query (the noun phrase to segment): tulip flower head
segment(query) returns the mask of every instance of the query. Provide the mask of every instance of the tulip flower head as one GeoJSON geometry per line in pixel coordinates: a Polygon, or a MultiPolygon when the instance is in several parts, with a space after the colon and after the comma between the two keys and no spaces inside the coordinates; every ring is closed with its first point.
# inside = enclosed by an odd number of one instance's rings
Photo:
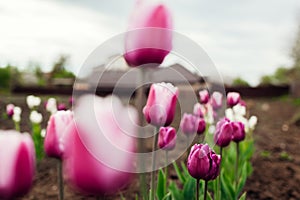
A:
{"type": "Polygon", "coordinates": [[[222,106],[222,101],[223,97],[222,93],[218,92],[213,92],[213,94],[212,94],[210,99],[211,103],[212,106],[214,110],[217,110],[221,108],[222,106]]]}
{"type": "Polygon", "coordinates": [[[187,166],[189,174],[196,179],[202,179],[207,181],[215,179],[219,174],[220,169],[221,157],[214,152],[208,145],[209,144],[195,144],[191,149],[190,153],[188,157],[187,166]]]}
{"type": "Polygon", "coordinates": [[[203,104],[207,104],[209,102],[210,96],[208,91],[206,90],[201,90],[200,92],[199,90],[200,103],[203,104]]]}
{"type": "Polygon", "coordinates": [[[67,180],[74,188],[84,193],[99,195],[116,192],[130,182],[131,172],[135,172],[134,163],[134,157],[132,154],[135,150],[135,139],[129,135],[137,135],[137,126],[138,116],[136,110],[132,107],[125,107],[117,97],[111,96],[104,98],[91,95],[85,95],[76,101],[76,106],[74,110],[74,118],[63,137],[64,145],[63,161],[64,173],[67,180]]]}
{"type": "Polygon", "coordinates": [[[143,112],[147,122],[153,125],[158,127],[165,126],[169,126],[172,122],[174,118],[175,114],[176,106],[178,95],[178,88],[173,86],[171,83],[166,83],[162,82],[164,83],[158,83],[152,84],[150,90],[146,105],[143,109],[143,112]]]}
{"type": "Polygon", "coordinates": [[[172,127],[161,127],[159,130],[158,143],[158,147],[164,150],[168,150],[166,151],[173,150],[175,147],[176,143],[176,139],[177,135],[176,134],[176,130],[172,127]]]}
{"type": "Polygon", "coordinates": [[[200,135],[205,132],[206,128],[206,123],[204,119],[202,118],[197,118],[196,123],[199,124],[195,127],[197,127],[197,134],[200,135]]]}
{"type": "Polygon", "coordinates": [[[6,131],[0,130],[0,178],[0,199],[12,199],[19,196],[23,195],[27,193],[31,187],[35,170],[35,154],[34,145],[31,137],[29,134],[25,133],[22,134],[16,131],[6,131]]]}
{"type": "Polygon", "coordinates": [[[34,110],[32,112],[31,110],[30,116],[30,120],[32,123],[39,124],[42,122],[43,118],[42,114],[34,110]]]}
{"type": "Polygon", "coordinates": [[[40,105],[41,101],[41,98],[38,97],[33,95],[29,95],[28,97],[27,95],[26,101],[29,108],[31,109],[35,107],[40,105]]]}
{"type": "Polygon", "coordinates": [[[192,135],[196,133],[198,129],[198,117],[195,116],[191,114],[184,113],[184,114],[181,120],[180,124],[180,128],[184,134],[190,136],[188,135],[192,135]]]}
{"type": "Polygon", "coordinates": [[[256,116],[251,116],[248,122],[248,128],[252,130],[254,129],[257,123],[258,119],[256,116]]]}
{"type": "Polygon", "coordinates": [[[193,114],[198,117],[203,118],[206,113],[206,110],[204,106],[199,103],[196,103],[194,106],[193,110],[193,114]]]}
{"type": "Polygon", "coordinates": [[[13,112],[14,112],[13,117],[12,116],[13,121],[18,122],[16,123],[20,122],[21,118],[22,109],[20,107],[16,106],[15,105],[13,112]]]}
{"type": "Polygon", "coordinates": [[[232,140],[235,142],[239,142],[245,139],[245,135],[246,135],[245,131],[245,127],[243,123],[241,122],[231,122],[233,131],[232,134],[232,140]]]}
{"type": "Polygon", "coordinates": [[[135,9],[130,19],[129,31],[127,32],[125,40],[125,53],[124,57],[129,66],[133,66],[134,67],[146,64],[161,64],[166,56],[172,49],[172,22],[171,15],[169,11],[164,4],[156,4],[143,1],[139,1],[136,5],[135,9]]]}
{"type": "Polygon", "coordinates": [[[73,119],[73,113],[70,111],[59,111],[52,115],[51,116],[48,122],[45,138],[44,143],[44,147],[46,154],[50,157],[52,157],[61,158],[64,150],[64,145],[63,136],[66,132],[68,130],[68,126],[72,123],[73,119]]]}
{"type": "Polygon", "coordinates": [[[46,110],[52,114],[55,114],[53,113],[57,112],[57,103],[55,98],[49,98],[46,104],[46,110]]]}
{"type": "Polygon", "coordinates": [[[229,119],[225,118],[223,118],[217,123],[216,128],[215,134],[214,137],[214,141],[217,145],[221,147],[225,147],[229,145],[231,141],[232,137],[233,131],[232,125],[229,119]]]}
{"type": "Polygon", "coordinates": [[[12,104],[8,104],[6,107],[6,112],[8,117],[12,117],[14,114],[14,107],[16,107],[12,104]]]}
{"type": "Polygon", "coordinates": [[[58,111],[63,110],[67,110],[66,105],[63,103],[59,103],[57,109],[58,111]]]}
{"type": "Polygon", "coordinates": [[[229,92],[227,95],[227,105],[231,107],[232,107],[238,104],[241,98],[240,99],[240,94],[236,92],[229,92]]]}

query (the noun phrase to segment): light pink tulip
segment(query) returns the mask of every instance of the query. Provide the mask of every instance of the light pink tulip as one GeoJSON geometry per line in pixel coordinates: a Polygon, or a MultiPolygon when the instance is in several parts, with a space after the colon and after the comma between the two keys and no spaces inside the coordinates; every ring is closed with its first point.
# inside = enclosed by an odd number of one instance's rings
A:
{"type": "Polygon", "coordinates": [[[176,130],[172,127],[161,127],[158,134],[159,134],[158,139],[158,147],[164,150],[173,150],[175,147],[176,143],[176,139],[177,135],[176,134],[176,130]]]}
{"type": "Polygon", "coordinates": [[[24,195],[30,190],[33,180],[35,169],[35,154],[34,145],[32,139],[30,135],[26,133],[22,134],[16,131],[11,130],[9,131],[4,131],[0,130],[0,199],[12,199],[18,196],[24,195]]]}
{"type": "Polygon", "coordinates": [[[52,157],[61,158],[64,150],[63,137],[67,130],[67,128],[71,123],[73,120],[73,113],[70,111],[59,111],[50,116],[47,127],[46,134],[44,142],[44,147],[46,154],[50,157],[52,157]]]}
{"type": "Polygon", "coordinates": [[[227,105],[231,107],[232,107],[238,104],[240,100],[240,94],[236,92],[229,92],[227,95],[227,105]]]}
{"type": "Polygon", "coordinates": [[[181,120],[180,124],[180,128],[185,135],[192,135],[196,133],[198,129],[199,118],[191,114],[184,113],[184,114],[181,120]]]}
{"type": "Polygon", "coordinates": [[[210,96],[208,91],[206,90],[202,90],[200,91],[199,92],[200,102],[201,104],[205,104],[209,102],[210,96]]]}
{"type": "Polygon", "coordinates": [[[146,105],[143,110],[143,112],[147,122],[153,125],[158,127],[163,126],[169,126],[172,122],[174,118],[175,114],[177,100],[179,92],[177,87],[175,87],[171,84],[162,82],[164,83],[158,83],[152,84],[150,90],[146,105]]]}
{"type": "Polygon", "coordinates": [[[210,99],[211,103],[212,106],[214,110],[216,110],[222,107],[222,101],[223,97],[222,93],[218,92],[213,92],[213,94],[212,94],[210,99]]]}
{"type": "Polygon", "coordinates": [[[129,29],[126,35],[125,42],[125,59],[129,65],[134,67],[139,66],[145,64],[154,63],[158,66],[157,64],[161,64],[167,54],[171,51],[172,47],[172,22],[171,15],[169,11],[164,4],[156,4],[143,1],[138,1],[131,16],[130,21],[129,29]]]}
{"type": "Polygon", "coordinates": [[[135,140],[133,136],[137,137],[137,113],[135,109],[130,107],[124,107],[117,97],[110,97],[102,98],[90,95],[81,97],[76,103],[74,114],[74,119],[64,137],[65,145],[65,150],[63,157],[64,172],[67,180],[74,188],[84,193],[99,195],[116,192],[125,185],[129,183],[132,174],[135,170],[134,163],[135,140]]]}

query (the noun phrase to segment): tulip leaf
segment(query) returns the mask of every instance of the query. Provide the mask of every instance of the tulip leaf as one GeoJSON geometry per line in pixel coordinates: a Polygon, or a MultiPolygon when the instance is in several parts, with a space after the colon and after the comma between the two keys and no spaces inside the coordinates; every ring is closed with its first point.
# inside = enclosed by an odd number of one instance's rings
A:
{"type": "Polygon", "coordinates": [[[182,184],[185,184],[183,183],[187,180],[186,179],[183,175],[181,171],[176,163],[177,162],[173,162],[173,165],[177,175],[182,184]]]}
{"type": "Polygon", "coordinates": [[[230,180],[228,176],[225,175],[225,173],[222,173],[221,178],[222,194],[222,198],[227,199],[233,199],[235,198],[235,194],[234,185],[230,180]]]}
{"type": "Polygon", "coordinates": [[[177,200],[183,200],[184,198],[182,194],[174,182],[171,182],[170,186],[169,187],[170,193],[171,191],[172,199],[177,200]]]}
{"type": "Polygon", "coordinates": [[[161,168],[158,173],[157,189],[156,193],[158,200],[162,200],[164,197],[166,193],[165,188],[166,190],[166,178],[164,173],[161,168]]]}
{"type": "Polygon", "coordinates": [[[181,162],[181,166],[183,171],[184,171],[185,177],[190,177],[190,175],[187,168],[185,163],[183,162],[181,162]]]}
{"type": "Polygon", "coordinates": [[[242,173],[240,178],[239,181],[238,187],[236,193],[237,195],[240,194],[240,193],[242,190],[246,182],[247,178],[247,163],[245,163],[242,169],[242,173]]]}
{"type": "Polygon", "coordinates": [[[166,194],[162,200],[172,200],[172,196],[170,192],[166,194]]]}
{"type": "Polygon", "coordinates": [[[190,177],[191,178],[188,178],[184,185],[183,192],[184,199],[188,199],[190,200],[194,199],[196,191],[196,180],[194,178],[190,177]]]}
{"type": "Polygon", "coordinates": [[[244,192],[243,195],[238,199],[241,200],[246,200],[246,194],[248,193],[244,192]]]}

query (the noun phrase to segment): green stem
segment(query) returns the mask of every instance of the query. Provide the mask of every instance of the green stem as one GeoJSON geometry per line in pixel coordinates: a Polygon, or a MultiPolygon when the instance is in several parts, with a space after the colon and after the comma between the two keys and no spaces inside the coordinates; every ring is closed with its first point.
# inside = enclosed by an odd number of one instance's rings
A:
{"type": "Polygon", "coordinates": [[[199,187],[200,179],[197,179],[196,182],[196,200],[200,199],[199,198],[199,187]]]}
{"type": "Polygon", "coordinates": [[[236,200],[238,197],[238,192],[237,194],[238,190],[237,192],[238,189],[239,175],[238,171],[239,167],[239,150],[240,152],[239,147],[239,142],[237,142],[236,145],[236,162],[235,171],[235,175],[236,191],[236,200]]]}
{"type": "Polygon", "coordinates": [[[59,200],[63,200],[64,198],[64,185],[63,181],[62,168],[62,160],[58,160],[57,167],[58,179],[59,195],[59,200]]]}
{"type": "Polygon", "coordinates": [[[223,199],[222,198],[222,188],[221,179],[222,165],[223,156],[222,153],[223,148],[221,146],[220,149],[220,155],[221,157],[220,168],[219,183],[218,182],[219,186],[219,200],[223,199]]]}
{"type": "Polygon", "coordinates": [[[157,127],[154,129],[155,133],[153,142],[152,155],[152,163],[151,180],[151,194],[152,200],[154,200],[154,196],[156,188],[155,187],[155,174],[156,158],[156,152],[157,148],[158,136],[157,131],[158,133],[158,127],[157,127]]]}
{"type": "Polygon", "coordinates": [[[168,180],[168,150],[166,150],[166,163],[165,172],[166,180],[168,180]]]}
{"type": "Polygon", "coordinates": [[[15,127],[16,131],[20,132],[20,123],[19,122],[15,122],[15,127]]]}
{"type": "Polygon", "coordinates": [[[207,194],[208,182],[209,181],[205,180],[204,194],[204,200],[208,199],[207,198],[207,194]]]}

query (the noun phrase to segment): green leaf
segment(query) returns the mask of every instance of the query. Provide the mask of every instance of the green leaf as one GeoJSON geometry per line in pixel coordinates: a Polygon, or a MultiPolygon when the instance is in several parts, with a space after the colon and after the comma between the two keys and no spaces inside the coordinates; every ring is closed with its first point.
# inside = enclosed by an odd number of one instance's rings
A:
{"type": "Polygon", "coordinates": [[[164,197],[166,193],[165,188],[166,190],[166,178],[164,173],[161,168],[158,173],[157,189],[156,193],[158,200],[162,200],[164,197]]]}
{"type": "Polygon", "coordinates": [[[194,178],[190,177],[190,179],[189,177],[184,185],[183,192],[184,199],[188,199],[191,200],[195,198],[196,188],[196,180],[194,178]]]}
{"type": "Polygon", "coordinates": [[[246,192],[242,193],[244,194],[238,199],[241,200],[246,200],[246,192]]]}
{"type": "Polygon", "coordinates": [[[177,175],[182,184],[184,184],[185,180],[186,181],[184,176],[183,175],[181,171],[176,163],[177,162],[173,162],[173,165],[177,175]]]}
{"type": "Polygon", "coordinates": [[[190,177],[190,175],[187,168],[186,164],[183,162],[181,162],[181,166],[184,173],[185,177],[190,177]]]}
{"type": "Polygon", "coordinates": [[[244,187],[247,179],[247,163],[245,163],[242,169],[242,173],[240,178],[239,181],[238,187],[236,193],[237,195],[240,194],[240,193],[244,187]]]}
{"type": "Polygon", "coordinates": [[[222,195],[222,199],[234,199],[235,197],[235,192],[233,182],[230,181],[228,177],[225,173],[222,173],[221,176],[222,195]]]}
{"type": "Polygon", "coordinates": [[[172,182],[169,187],[170,193],[171,191],[172,199],[177,200],[184,200],[184,198],[182,194],[174,182],[172,182]]]}
{"type": "Polygon", "coordinates": [[[170,192],[166,194],[162,200],[172,200],[172,196],[170,192]]]}

